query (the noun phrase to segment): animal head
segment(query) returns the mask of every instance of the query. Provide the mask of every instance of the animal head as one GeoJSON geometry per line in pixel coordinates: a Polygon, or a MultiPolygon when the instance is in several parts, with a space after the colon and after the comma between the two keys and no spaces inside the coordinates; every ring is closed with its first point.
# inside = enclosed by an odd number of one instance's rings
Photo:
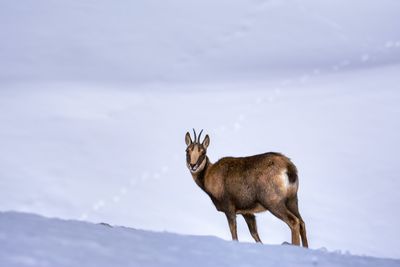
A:
{"type": "Polygon", "coordinates": [[[191,173],[197,173],[203,170],[207,162],[206,155],[208,145],[209,147],[210,139],[207,134],[201,144],[200,141],[201,135],[203,131],[202,129],[197,139],[195,130],[193,128],[194,135],[194,139],[193,141],[188,131],[185,136],[185,141],[187,146],[186,151],[186,162],[187,166],[191,173]]]}

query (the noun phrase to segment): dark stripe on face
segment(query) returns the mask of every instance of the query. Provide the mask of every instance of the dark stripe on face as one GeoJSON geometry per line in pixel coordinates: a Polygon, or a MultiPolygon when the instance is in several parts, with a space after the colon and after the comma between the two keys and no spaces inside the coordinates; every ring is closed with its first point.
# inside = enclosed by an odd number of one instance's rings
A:
{"type": "Polygon", "coordinates": [[[201,155],[196,163],[196,165],[200,165],[202,163],[206,156],[206,153],[202,153],[202,155],[201,155]]]}

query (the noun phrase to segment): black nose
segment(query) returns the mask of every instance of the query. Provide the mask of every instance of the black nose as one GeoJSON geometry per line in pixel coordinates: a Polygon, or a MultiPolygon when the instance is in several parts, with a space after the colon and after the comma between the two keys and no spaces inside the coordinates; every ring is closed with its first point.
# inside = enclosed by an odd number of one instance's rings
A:
{"type": "Polygon", "coordinates": [[[189,164],[192,169],[196,164],[189,164]]]}

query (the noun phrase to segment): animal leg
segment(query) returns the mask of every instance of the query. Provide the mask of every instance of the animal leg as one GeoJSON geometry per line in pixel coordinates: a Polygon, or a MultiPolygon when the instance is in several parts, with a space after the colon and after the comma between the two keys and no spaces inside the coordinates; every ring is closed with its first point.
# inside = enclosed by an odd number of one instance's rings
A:
{"type": "Polygon", "coordinates": [[[300,223],[300,231],[301,239],[303,247],[309,248],[308,247],[308,242],[306,232],[306,228],[305,223],[302,218],[299,212],[298,205],[298,201],[297,196],[294,198],[292,198],[287,201],[286,205],[289,210],[299,219],[300,223]]]}
{"type": "Polygon", "coordinates": [[[229,225],[230,231],[232,236],[232,240],[238,241],[237,231],[236,214],[234,213],[229,212],[224,214],[226,215],[229,225]]]}
{"type": "Polygon", "coordinates": [[[291,230],[291,234],[292,244],[295,245],[300,246],[300,230],[299,232],[300,225],[300,221],[293,213],[288,210],[286,206],[282,203],[283,205],[280,204],[274,207],[269,207],[269,211],[277,217],[282,220],[288,225],[291,230]]]}
{"type": "Polygon", "coordinates": [[[256,220],[255,215],[253,214],[243,214],[243,216],[248,226],[250,232],[255,241],[258,242],[262,243],[262,242],[259,237],[257,229],[256,220]]]}

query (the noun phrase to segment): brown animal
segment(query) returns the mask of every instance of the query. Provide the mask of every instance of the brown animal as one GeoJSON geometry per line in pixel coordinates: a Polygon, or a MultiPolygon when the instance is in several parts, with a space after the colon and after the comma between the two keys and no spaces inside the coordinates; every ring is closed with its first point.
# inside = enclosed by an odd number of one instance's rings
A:
{"type": "Polygon", "coordinates": [[[225,157],[212,164],[206,154],[211,139],[206,135],[202,143],[200,143],[201,131],[197,139],[194,129],[194,141],[192,141],[190,134],[186,132],[185,141],[187,146],[186,153],[187,166],[190,171],[195,182],[204,192],[208,194],[218,211],[224,212],[227,218],[233,240],[237,240],[236,214],[241,214],[245,220],[252,236],[256,242],[261,242],[257,230],[256,221],[254,213],[262,212],[267,210],[286,223],[291,229],[292,244],[300,245],[300,235],[303,247],[308,247],[305,224],[299,212],[297,195],[298,185],[297,169],[290,159],[279,153],[272,152],[253,156],[236,158],[232,157],[225,157]]]}

